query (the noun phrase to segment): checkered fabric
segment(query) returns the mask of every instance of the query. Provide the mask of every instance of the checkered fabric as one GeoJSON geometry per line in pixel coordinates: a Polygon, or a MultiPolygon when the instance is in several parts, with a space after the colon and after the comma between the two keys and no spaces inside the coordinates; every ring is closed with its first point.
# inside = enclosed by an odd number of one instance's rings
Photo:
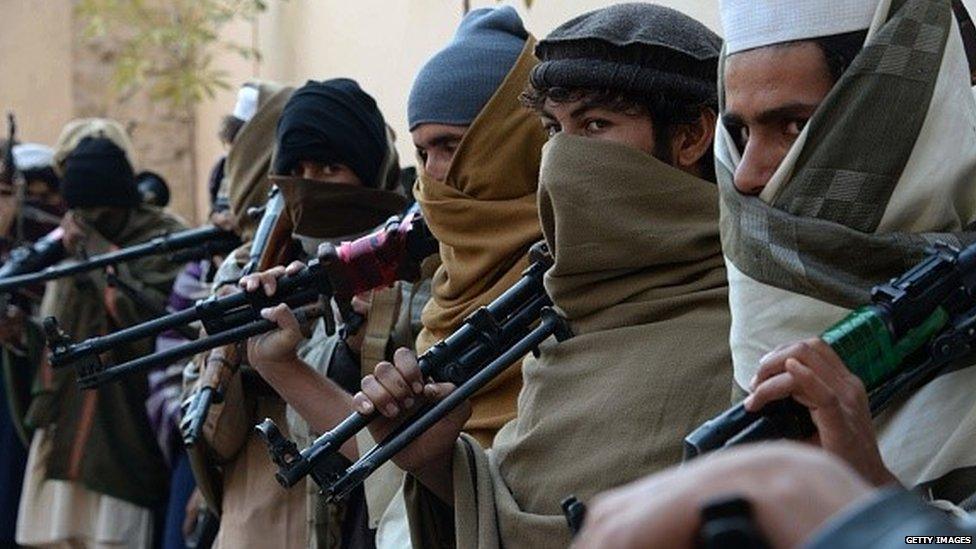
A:
{"type": "Polygon", "coordinates": [[[976,233],[875,233],[924,123],[927,109],[918,107],[930,103],[953,18],[948,0],[905,0],[893,2],[892,16],[872,37],[810,120],[806,144],[796,163],[792,178],[772,204],[739,193],[732,187],[733,174],[719,162],[718,171],[721,191],[723,251],[736,267],[755,280],[849,308],[868,302],[870,288],[909,268],[922,259],[926,247],[939,240],[958,246],[976,242],[976,233]]]}

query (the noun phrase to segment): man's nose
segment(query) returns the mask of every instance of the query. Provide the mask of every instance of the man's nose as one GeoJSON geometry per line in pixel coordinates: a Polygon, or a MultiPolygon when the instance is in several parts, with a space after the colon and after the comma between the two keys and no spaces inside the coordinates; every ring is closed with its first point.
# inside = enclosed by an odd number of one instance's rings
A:
{"type": "Polygon", "coordinates": [[[774,146],[764,146],[760,140],[751,139],[746,146],[745,151],[734,175],[734,185],[739,192],[748,195],[759,195],[774,173],[785,156],[785,152],[774,146]]]}

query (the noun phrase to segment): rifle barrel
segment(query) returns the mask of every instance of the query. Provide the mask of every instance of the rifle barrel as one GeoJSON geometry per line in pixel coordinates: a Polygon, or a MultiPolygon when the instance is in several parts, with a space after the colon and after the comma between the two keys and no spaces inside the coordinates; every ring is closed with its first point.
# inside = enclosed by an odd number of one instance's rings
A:
{"type": "MultiPolygon", "coordinates": [[[[475,312],[452,334],[432,347],[417,360],[424,376],[461,385],[502,348],[512,345],[523,339],[530,326],[538,319],[542,309],[552,304],[543,288],[543,275],[551,264],[551,258],[533,262],[519,281],[488,305],[475,312]]],[[[352,413],[334,428],[322,435],[291,460],[279,455],[274,460],[280,465],[275,477],[282,486],[290,487],[310,473],[322,484],[329,482],[315,472],[319,465],[330,463],[342,445],[367,426],[378,414],[367,415],[352,413]]],[[[259,429],[267,437],[264,429],[274,426],[267,420],[259,429]]]]}
{"type": "Polygon", "coordinates": [[[235,234],[213,226],[187,230],[158,237],[144,243],[92,257],[84,261],[58,267],[51,267],[38,272],[0,279],[0,292],[9,292],[26,285],[31,285],[90,271],[106,266],[118,264],[148,256],[172,252],[195,246],[211,243],[216,240],[229,240],[236,239],[235,234]]]}
{"type": "Polygon", "coordinates": [[[555,313],[543,314],[542,322],[517,343],[493,360],[449,395],[425,412],[411,419],[374,447],[351,466],[333,483],[324,489],[331,501],[341,500],[349,494],[377,469],[406,447],[462,403],[531,351],[556,332],[561,321],[555,313]]]}

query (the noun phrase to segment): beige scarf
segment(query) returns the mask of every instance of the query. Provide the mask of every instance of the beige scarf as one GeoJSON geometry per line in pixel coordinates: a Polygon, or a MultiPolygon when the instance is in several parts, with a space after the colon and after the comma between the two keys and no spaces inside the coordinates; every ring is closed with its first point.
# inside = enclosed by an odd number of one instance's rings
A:
{"type": "MultiPolygon", "coordinates": [[[[541,238],[535,200],[540,153],[545,137],[537,117],[521,107],[517,99],[537,61],[533,55],[534,40],[530,38],[512,70],[467,131],[455,155],[445,182],[437,182],[422,173],[414,190],[428,224],[440,243],[441,264],[433,278],[431,300],[425,308],[422,318],[425,327],[418,338],[418,352],[422,352],[454,331],[466,317],[479,307],[487,304],[516,282],[527,265],[526,253],[529,246],[541,238]]],[[[472,398],[473,414],[465,429],[488,446],[498,428],[513,417],[520,383],[518,369],[512,368],[472,398]]]]}
{"type": "Polygon", "coordinates": [[[239,229],[242,241],[248,242],[252,239],[259,220],[252,219],[247,213],[250,208],[263,205],[267,199],[270,186],[267,179],[272,162],[277,124],[283,109],[295,88],[260,81],[257,85],[259,90],[258,109],[254,116],[240,130],[227,156],[225,167],[227,191],[231,210],[235,217],[235,222],[239,229]]]}
{"type": "MultiPolygon", "coordinates": [[[[976,150],[976,112],[963,45],[948,0],[881,0],[864,48],[816,112],[758,199],[737,194],[731,181],[740,157],[732,140],[720,124],[716,144],[716,158],[722,196],[722,237],[728,266],[732,314],[731,342],[737,386],[746,388],[763,354],[781,344],[817,335],[856,306],[867,302],[870,287],[902,272],[921,258],[926,245],[937,239],[963,245],[976,237],[965,229],[976,217],[976,159],[967,152],[976,150]]],[[[907,486],[926,485],[935,496],[957,501],[976,486],[976,367],[950,373],[929,384],[879,422],[880,447],[887,467],[907,486]]]]}
{"type": "Polygon", "coordinates": [[[684,434],[727,406],[727,384],[732,372],[727,340],[729,321],[726,283],[718,231],[718,193],[715,185],[675,169],[635,149],[618,144],[570,136],[557,136],[545,147],[538,202],[544,234],[555,261],[544,282],[559,312],[567,318],[575,337],[562,343],[546,342],[538,359],[526,358],[523,368],[524,382],[516,418],[499,431],[494,448],[488,454],[469,437],[458,442],[454,459],[456,547],[564,547],[570,540],[559,502],[571,494],[584,499],[679,462],[684,434]]]}

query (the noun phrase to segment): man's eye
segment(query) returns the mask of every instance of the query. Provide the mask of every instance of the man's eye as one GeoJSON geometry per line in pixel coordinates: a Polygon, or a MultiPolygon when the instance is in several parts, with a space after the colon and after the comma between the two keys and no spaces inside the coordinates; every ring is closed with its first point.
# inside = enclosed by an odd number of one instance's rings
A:
{"type": "Polygon", "coordinates": [[[586,132],[597,132],[604,131],[612,125],[609,121],[600,119],[595,119],[587,122],[586,127],[586,132]]]}
{"type": "Polygon", "coordinates": [[[740,152],[744,151],[746,145],[749,139],[750,133],[748,127],[744,125],[732,124],[726,123],[726,129],[740,152]]]}
{"type": "Polygon", "coordinates": [[[544,130],[549,138],[553,137],[561,131],[560,125],[556,124],[548,124],[544,126],[544,130]]]}
{"type": "Polygon", "coordinates": [[[786,133],[791,136],[798,136],[802,132],[806,125],[809,119],[798,119],[787,122],[786,133]]]}
{"type": "Polygon", "coordinates": [[[417,156],[423,161],[426,161],[428,156],[426,150],[421,148],[417,148],[416,151],[417,156]]]}

